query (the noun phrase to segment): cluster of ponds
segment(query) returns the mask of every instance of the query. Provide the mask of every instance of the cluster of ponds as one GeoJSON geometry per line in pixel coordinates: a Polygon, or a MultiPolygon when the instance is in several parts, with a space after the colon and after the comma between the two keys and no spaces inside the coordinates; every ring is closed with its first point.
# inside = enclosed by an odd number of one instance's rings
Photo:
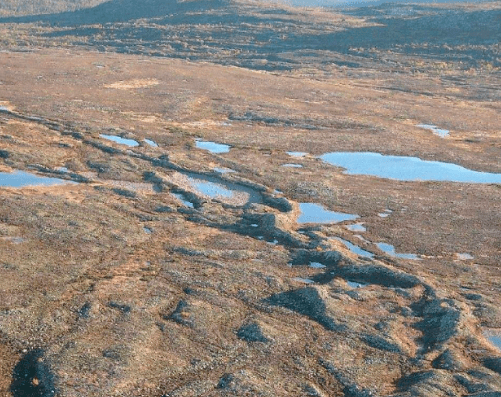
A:
{"type": "MultiPolygon", "coordinates": [[[[139,146],[139,142],[133,139],[129,139],[114,135],[100,134],[100,137],[107,140],[112,141],[119,144],[125,145],[129,147],[135,147],[139,146]]],[[[150,146],[153,147],[158,147],[158,144],[154,141],[150,139],[145,138],[144,141],[146,143],[150,146]]]]}

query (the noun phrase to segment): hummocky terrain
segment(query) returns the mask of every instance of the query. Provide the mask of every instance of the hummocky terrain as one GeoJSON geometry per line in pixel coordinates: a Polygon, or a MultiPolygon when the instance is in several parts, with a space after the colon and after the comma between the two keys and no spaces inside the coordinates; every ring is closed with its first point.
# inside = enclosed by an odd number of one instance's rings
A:
{"type": "Polygon", "coordinates": [[[500,308],[501,271],[501,134],[501,3],[449,4],[391,4],[340,10],[232,0],[139,0],[27,2],[3,0],[0,11],[0,396],[321,396],[326,397],[501,396],[500,308]],[[384,159],[394,159],[402,179],[350,173],[326,153],[378,152],[376,165],[357,159],[354,165],[369,165],[377,175],[384,159]],[[475,171],[473,180],[458,182],[447,172],[456,165],[475,171]],[[418,159],[428,161],[425,176],[409,176],[418,159]],[[435,166],[439,166],[444,179],[431,173],[435,166]]]}

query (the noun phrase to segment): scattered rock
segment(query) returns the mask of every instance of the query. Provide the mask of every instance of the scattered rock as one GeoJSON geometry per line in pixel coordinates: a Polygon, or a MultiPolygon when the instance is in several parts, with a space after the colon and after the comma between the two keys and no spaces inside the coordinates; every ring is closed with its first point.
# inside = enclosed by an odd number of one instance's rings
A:
{"type": "Polygon", "coordinates": [[[400,347],[394,343],[390,342],[383,338],[376,335],[366,334],[361,336],[361,339],[370,346],[380,350],[382,350],[394,353],[401,353],[400,347]]]}
{"type": "Polygon", "coordinates": [[[484,366],[489,369],[500,374],[501,374],[501,357],[489,357],[484,360],[484,366]]]}
{"type": "Polygon", "coordinates": [[[457,371],[462,368],[462,364],[456,356],[448,349],[445,351],[432,361],[432,367],[438,369],[442,369],[452,371],[457,371]]]}
{"type": "Polygon", "coordinates": [[[194,327],[193,321],[189,313],[189,306],[187,302],[183,300],[180,300],[177,305],[173,313],[169,316],[164,316],[164,320],[172,320],[182,325],[190,327],[194,327]]]}
{"type": "Polygon", "coordinates": [[[460,311],[454,307],[451,300],[430,299],[425,297],[411,306],[415,313],[424,319],[414,325],[415,328],[421,330],[423,333],[422,341],[426,350],[439,348],[439,347],[457,333],[457,328],[460,316],[460,311]]]}
{"type": "Polygon", "coordinates": [[[126,189],[116,188],[112,188],[111,190],[116,194],[117,194],[123,197],[130,198],[136,198],[137,196],[135,192],[126,189]]]}
{"type": "Polygon", "coordinates": [[[224,389],[228,387],[230,383],[234,380],[234,376],[233,374],[225,373],[220,379],[217,385],[217,388],[220,389],[224,389]]]}
{"type": "Polygon", "coordinates": [[[263,334],[260,326],[256,323],[250,323],[242,326],[237,332],[237,337],[248,342],[260,342],[265,343],[269,341],[263,334]]]}
{"type": "Polygon", "coordinates": [[[16,365],[13,371],[13,379],[10,390],[14,397],[51,397],[56,395],[55,381],[55,377],[44,359],[44,351],[41,349],[35,349],[26,353],[16,365]]]}
{"type": "Polygon", "coordinates": [[[89,313],[91,309],[91,305],[92,306],[90,302],[86,302],[78,311],[77,313],[80,318],[87,318],[89,317],[89,313]]]}
{"type": "Polygon", "coordinates": [[[128,305],[122,304],[112,301],[111,300],[108,304],[109,307],[117,309],[124,314],[129,314],[131,310],[131,307],[128,305]]]}
{"type": "Polygon", "coordinates": [[[307,287],[306,288],[295,290],[273,295],[265,300],[266,303],[276,306],[281,306],[297,312],[298,313],[304,315],[317,322],[329,330],[339,332],[346,331],[347,327],[342,324],[338,324],[326,314],[326,305],[314,287],[307,287]]]}

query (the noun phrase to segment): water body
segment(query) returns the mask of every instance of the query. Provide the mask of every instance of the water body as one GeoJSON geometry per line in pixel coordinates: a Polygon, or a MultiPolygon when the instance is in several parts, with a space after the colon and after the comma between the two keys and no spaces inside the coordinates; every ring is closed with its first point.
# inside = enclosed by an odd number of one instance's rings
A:
{"type": "Polygon", "coordinates": [[[312,203],[299,203],[301,213],[297,221],[299,223],[336,223],[348,220],[353,220],[358,218],[360,216],[353,214],[349,214],[326,210],[323,206],[318,204],[312,203]]]}
{"type": "Polygon", "coordinates": [[[403,181],[442,181],[475,183],[501,183],[501,174],[475,171],[450,163],[422,160],[416,157],[394,156],[370,152],[333,152],[319,156],[322,160],[332,165],[342,167],[346,169],[345,174],[360,175],[367,175],[403,181]]]}
{"type": "Polygon", "coordinates": [[[208,196],[212,198],[216,198],[220,197],[225,198],[230,198],[234,195],[234,191],[223,186],[223,185],[208,181],[192,178],[188,178],[193,187],[197,190],[203,194],[208,196]]]}
{"type": "Polygon", "coordinates": [[[497,349],[501,351],[501,332],[495,332],[491,330],[484,332],[484,336],[488,339],[490,343],[494,345],[497,349]]]}
{"type": "Polygon", "coordinates": [[[366,230],[362,223],[355,223],[357,224],[347,225],[345,226],[346,228],[347,229],[354,232],[365,232],[366,230]]]}
{"type": "Polygon", "coordinates": [[[197,139],[195,143],[197,148],[205,150],[207,150],[212,153],[228,153],[231,148],[231,146],[210,141],[205,141],[197,139]]]}
{"type": "Polygon", "coordinates": [[[471,254],[467,253],[456,253],[456,256],[458,260],[473,260],[474,258],[471,254]]]}
{"type": "Polygon", "coordinates": [[[287,152],[287,154],[293,157],[296,157],[300,158],[305,156],[309,153],[305,152],[301,152],[289,151],[291,152],[287,152]]]}
{"type": "Polygon", "coordinates": [[[13,187],[17,188],[29,186],[48,186],[72,183],[72,182],[60,179],[47,177],[43,177],[32,174],[22,171],[16,171],[11,173],[4,172],[0,172],[0,187],[13,187]]]}
{"type": "Polygon", "coordinates": [[[443,138],[447,138],[445,137],[449,136],[449,130],[441,129],[434,125],[426,124],[420,124],[416,126],[425,129],[427,129],[433,132],[434,134],[443,138]]]}
{"type": "Polygon", "coordinates": [[[346,280],[347,284],[352,288],[362,288],[368,285],[369,284],[362,283],[351,281],[346,280]]]}
{"type": "Polygon", "coordinates": [[[419,260],[418,256],[414,254],[404,253],[396,253],[395,250],[394,246],[386,243],[375,243],[378,248],[386,253],[391,256],[394,257],[405,259],[415,260],[419,260]]]}
{"type": "Polygon", "coordinates": [[[155,141],[148,139],[145,138],[144,141],[145,142],[150,146],[153,147],[158,147],[158,145],[155,141]]]}
{"type": "Polygon", "coordinates": [[[220,167],[216,167],[215,166],[214,171],[221,174],[231,173],[235,173],[236,171],[232,169],[228,168],[220,167]]]}
{"type": "Polygon", "coordinates": [[[361,248],[356,245],[355,245],[348,241],[341,238],[336,238],[334,239],[342,243],[352,252],[360,256],[362,256],[372,258],[374,257],[374,254],[361,248]]]}
{"type": "Polygon", "coordinates": [[[194,208],[194,204],[191,202],[185,199],[183,195],[179,193],[172,193],[172,195],[178,199],[183,205],[190,208],[194,208]]]}
{"type": "Polygon", "coordinates": [[[390,216],[391,215],[393,211],[388,209],[383,212],[378,214],[378,216],[382,218],[386,218],[390,216]]]}
{"type": "Polygon", "coordinates": [[[135,147],[140,145],[138,142],[132,139],[128,139],[117,136],[112,135],[100,134],[100,138],[101,137],[108,140],[131,147],[135,147]]]}
{"type": "Polygon", "coordinates": [[[303,165],[299,164],[287,163],[288,164],[283,164],[282,167],[293,168],[303,168],[303,165]]]}
{"type": "Polygon", "coordinates": [[[293,280],[299,282],[307,284],[311,284],[315,282],[314,281],[310,279],[297,277],[295,278],[293,278],[293,280]]]}

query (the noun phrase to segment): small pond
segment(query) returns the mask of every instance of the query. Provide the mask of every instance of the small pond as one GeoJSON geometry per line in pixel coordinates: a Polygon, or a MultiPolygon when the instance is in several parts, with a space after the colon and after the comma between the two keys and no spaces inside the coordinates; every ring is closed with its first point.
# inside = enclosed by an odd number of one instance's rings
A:
{"type": "Polygon", "coordinates": [[[135,147],[140,146],[138,142],[132,139],[128,139],[113,135],[100,134],[100,137],[104,138],[104,139],[112,141],[116,143],[125,145],[131,147],[135,147]]]}
{"type": "Polygon", "coordinates": [[[183,195],[179,193],[170,193],[177,199],[185,206],[190,208],[194,208],[194,204],[191,202],[185,199],[183,195]]]}
{"type": "Polygon", "coordinates": [[[303,165],[299,164],[289,163],[285,164],[283,164],[282,167],[293,168],[303,168],[303,165]]]}
{"type": "Polygon", "coordinates": [[[396,253],[393,245],[385,243],[375,243],[378,248],[386,253],[391,256],[404,259],[419,260],[418,256],[414,254],[404,253],[396,253]]]}
{"type": "Polygon", "coordinates": [[[305,152],[291,151],[287,152],[287,153],[289,156],[296,157],[300,158],[305,156],[309,153],[305,152]]]}
{"type": "Polygon", "coordinates": [[[327,210],[321,205],[314,203],[300,203],[299,205],[301,213],[298,218],[297,223],[335,223],[344,221],[357,219],[360,216],[353,214],[349,214],[327,210]]]}
{"type": "Polygon", "coordinates": [[[449,136],[449,130],[441,129],[434,125],[428,124],[418,124],[417,127],[430,130],[431,131],[436,135],[441,137],[444,138],[448,136],[449,136]]]}
{"type": "Polygon", "coordinates": [[[372,258],[374,257],[374,254],[361,248],[356,245],[355,245],[348,241],[341,238],[336,238],[334,239],[342,243],[352,252],[360,256],[362,256],[372,258]]]}
{"type": "Polygon", "coordinates": [[[214,171],[221,174],[231,173],[235,173],[236,171],[232,169],[223,167],[216,167],[215,166],[214,171]]]}
{"type": "Polygon", "coordinates": [[[356,223],[354,224],[344,226],[347,228],[345,229],[347,229],[354,232],[365,232],[366,230],[362,223],[356,223]]]}
{"type": "Polygon", "coordinates": [[[158,145],[155,141],[148,139],[145,138],[144,141],[145,142],[150,146],[153,147],[158,147],[158,145]]]}
{"type": "Polygon", "coordinates": [[[198,139],[197,139],[195,143],[197,148],[205,150],[207,150],[212,153],[228,153],[231,148],[231,146],[210,141],[205,141],[198,139]]]}
{"type": "Polygon", "coordinates": [[[484,336],[488,339],[490,343],[496,347],[497,349],[501,351],[501,331],[492,329],[484,331],[484,336]]]}

